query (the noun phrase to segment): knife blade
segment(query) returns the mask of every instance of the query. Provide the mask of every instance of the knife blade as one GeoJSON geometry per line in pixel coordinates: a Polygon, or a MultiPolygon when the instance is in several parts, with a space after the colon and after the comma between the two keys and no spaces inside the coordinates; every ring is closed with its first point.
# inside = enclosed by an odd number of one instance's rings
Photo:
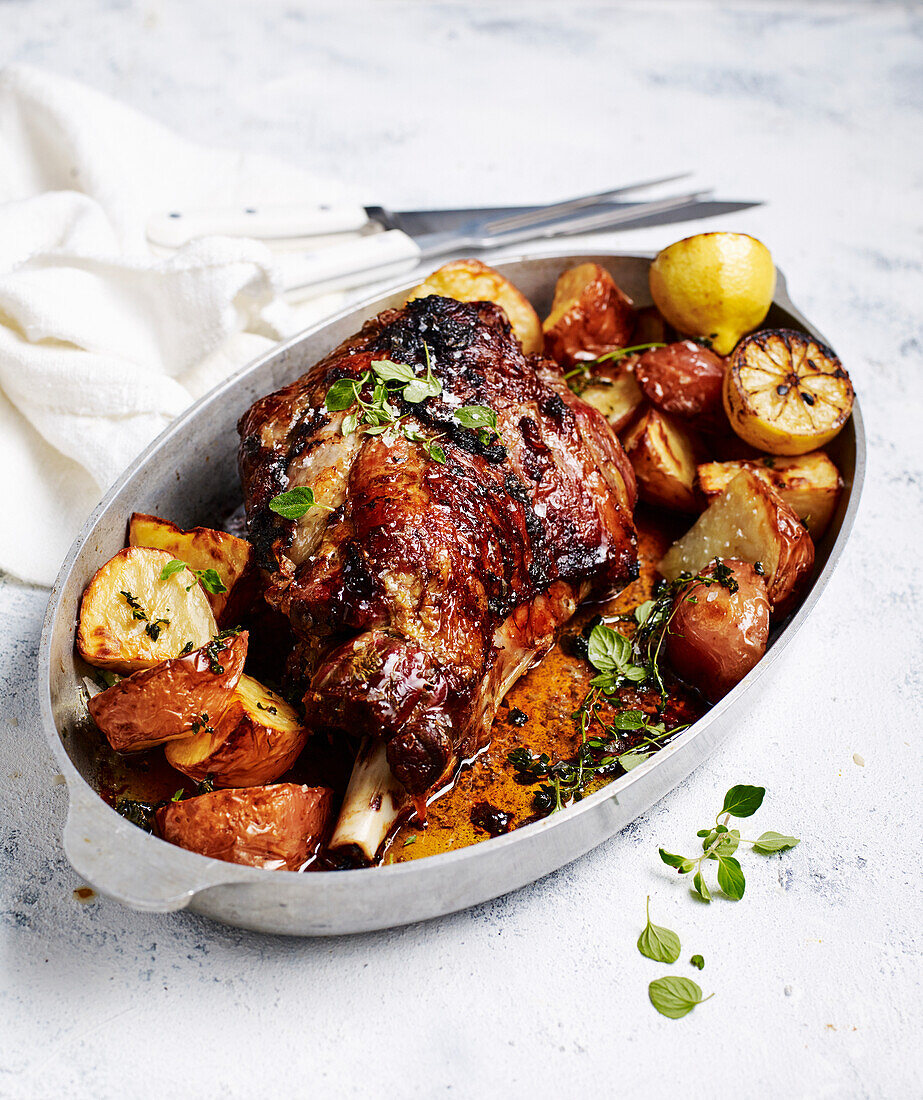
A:
{"type": "MultiPolygon", "coordinates": [[[[508,226],[504,219],[524,217],[521,210],[511,217],[506,210],[478,210],[472,218],[469,210],[450,211],[452,228],[435,231],[408,233],[399,227],[307,252],[280,257],[277,264],[284,288],[290,291],[308,288],[314,293],[360,286],[410,272],[419,262],[452,252],[501,247],[529,240],[614,228],[657,225],[676,221],[695,220],[758,205],[751,202],[719,202],[705,199],[706,191],[643,203],[603,203],[532,224],[508,226]]],[[[410,228],[422,228],[428,212],[407,212],[421,215],[409,221],[410,228]]],[[[537,219],[548,208],[532,208],[537,219]]]]}

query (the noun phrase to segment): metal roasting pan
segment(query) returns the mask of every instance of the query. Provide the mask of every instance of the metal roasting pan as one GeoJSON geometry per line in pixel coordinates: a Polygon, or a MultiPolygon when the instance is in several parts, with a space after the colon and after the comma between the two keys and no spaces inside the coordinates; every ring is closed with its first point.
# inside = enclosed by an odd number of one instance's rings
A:
{"type": "MultiPolygon", "coordinates": [[[[40,654],[41,710],[48,738],[69,790],[69,810],[63,836],[64,849],[76,872],[96,889],[134,909],[166,912],[186,908],[231,925],[273,933],[315,936],[376,930],[451,913],[515,890],[572,861],[609,838],[663,797],[710,755],[754,697],[754,687],[812,611],[839,558],[854,521],[865,469],[865,435],[857,402],[851,420],[828,449],[842,471],[845,488],[831,526],[818,546],[814,576],[799,610],[774,635],[765,657],[728,696],[649,760],[563,813],[460,850],[382,868],[300,874],[269,871],[213,860],[169,844],[129,824],[102,800],[95,787],[95,733],[87,718],[81,668],[74,654],[75,624],[81,593],[97,568],[124,546],[127,520],[133,510],[162,515],[183,526],[211,525],[239,504],[236,421],[255,399],[293,380],[381,309],[400,305],[413,281],[353,307],[289,340],[229,378],[194,405],[145,450],[105,496],[73,544],[54,585],[45,618],[40,654]]],[[[494,265],[523,291],[542,316],[548,312],[556,279],[566,268],[589,260],[602,264],[639,306],[650,302],[647,274],[651,256],[577,253],[494,259],[494,265]]],[[[791,305],[781,273],[766,325],[796,328],[824,339],[791,305]]]]}

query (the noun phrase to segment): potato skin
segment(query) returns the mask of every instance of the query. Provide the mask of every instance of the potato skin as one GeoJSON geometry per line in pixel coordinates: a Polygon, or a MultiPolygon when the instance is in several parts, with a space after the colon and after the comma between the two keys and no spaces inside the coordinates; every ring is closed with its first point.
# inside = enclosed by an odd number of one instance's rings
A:
{"type": "Polygon", "coordinates": [[[643,352],[635,365],[635,375],[647,399],[659,409],[677,417],[698,422],[702,427],[719,425],[722,419],[722,390],[726,365],[724,359],[690,339],[643,352]]]}
{"type": "Polygon", "coordinates": [[[263,869],[297,871],[314,855],[327,830],[332,808],[333,791],[325,787],[310,787],[292,783],[283,783],[268,786],[223,790],[168,804],[157,811],[156,818],[159,831],[164,840],[211,858],[263,869]]]}
{"type": "Polygon", "coordinates": [[[606,353],[628,345],[635,323],[635,312],[631,301],[621,290],[607,270],[595,263],[585,263],[566,271],[557,281],[551,312],[543,324],[545,353],[566,367],[585,361],[591,361],[606,353]]]}
{"type": "MultiPolygon", "coordinates": [[[[684,680],[699,689],[710,702],[716,702],[725,695],[752,669],[765,653],[769,633],[770,605],[764,580],[749,563],[736,559],[724,559],[722,563],[730,568],[739,588],[733,593],[719,583],[708,585],[700,581],[691,581],[677,593],[674,603],[675,610],[666,635],[667,656],[675,672],[684,680]]],[[[702,571],[703,576],[713,576],[715,564],[702,571]]]]}
{"type": "Polygon", "coordinates": [[[221,648],[214,648],[215,665],[205,647],[132,674],[89,700],[88,709],[94,721],[116,752],[125,753],[145,750],[177,738],[187,738],[193,725],[204,714],[217,718],[227,707],[242,673],[248,645],[248,634],[243,632],[225,640],[221,648]]]}
{"type": "Polygon", "coordinates": [[[167,761],[180,772],[197,781],[210,777],[216,787],[236,788],[261,786],[278,780],[294,763],[303,750],[309,734],[292,707],[249,676],[241,676],[226,708],[210,729],[168,744],[165,749],[167,761]]]}

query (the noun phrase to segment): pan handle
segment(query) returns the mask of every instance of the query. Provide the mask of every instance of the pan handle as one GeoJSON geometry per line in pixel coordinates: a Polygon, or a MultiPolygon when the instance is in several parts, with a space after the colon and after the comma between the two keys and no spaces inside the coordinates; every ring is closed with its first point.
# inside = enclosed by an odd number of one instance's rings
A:
{"type": "Polygon", "coordinates": [[[70,801],[63,839],[65,853],[74,870],[98,891],[137,910],[157,912],[170,912],[185,908],[197,892],[208,887],[245,881],[253,876],[255,870],[216,860],[210,860],[159,840],[119,816],[95,793],[77,783],[69,785],[70,801]]]}

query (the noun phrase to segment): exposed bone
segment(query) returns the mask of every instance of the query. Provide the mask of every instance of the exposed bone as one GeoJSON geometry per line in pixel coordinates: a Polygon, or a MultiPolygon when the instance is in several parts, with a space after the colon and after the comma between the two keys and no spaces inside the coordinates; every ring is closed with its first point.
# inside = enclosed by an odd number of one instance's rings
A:
{"type": "Polygon", "coordinates": [[[352,771],[336,826],[329,845],[332,854],[351,858],[353,862],[372,863],[380,846],[400,815],[410,804],[410,799],[403,786],[393,775],[386,756],[386,745],[383,740],[367,738],[362,742],[352,771]]]}

